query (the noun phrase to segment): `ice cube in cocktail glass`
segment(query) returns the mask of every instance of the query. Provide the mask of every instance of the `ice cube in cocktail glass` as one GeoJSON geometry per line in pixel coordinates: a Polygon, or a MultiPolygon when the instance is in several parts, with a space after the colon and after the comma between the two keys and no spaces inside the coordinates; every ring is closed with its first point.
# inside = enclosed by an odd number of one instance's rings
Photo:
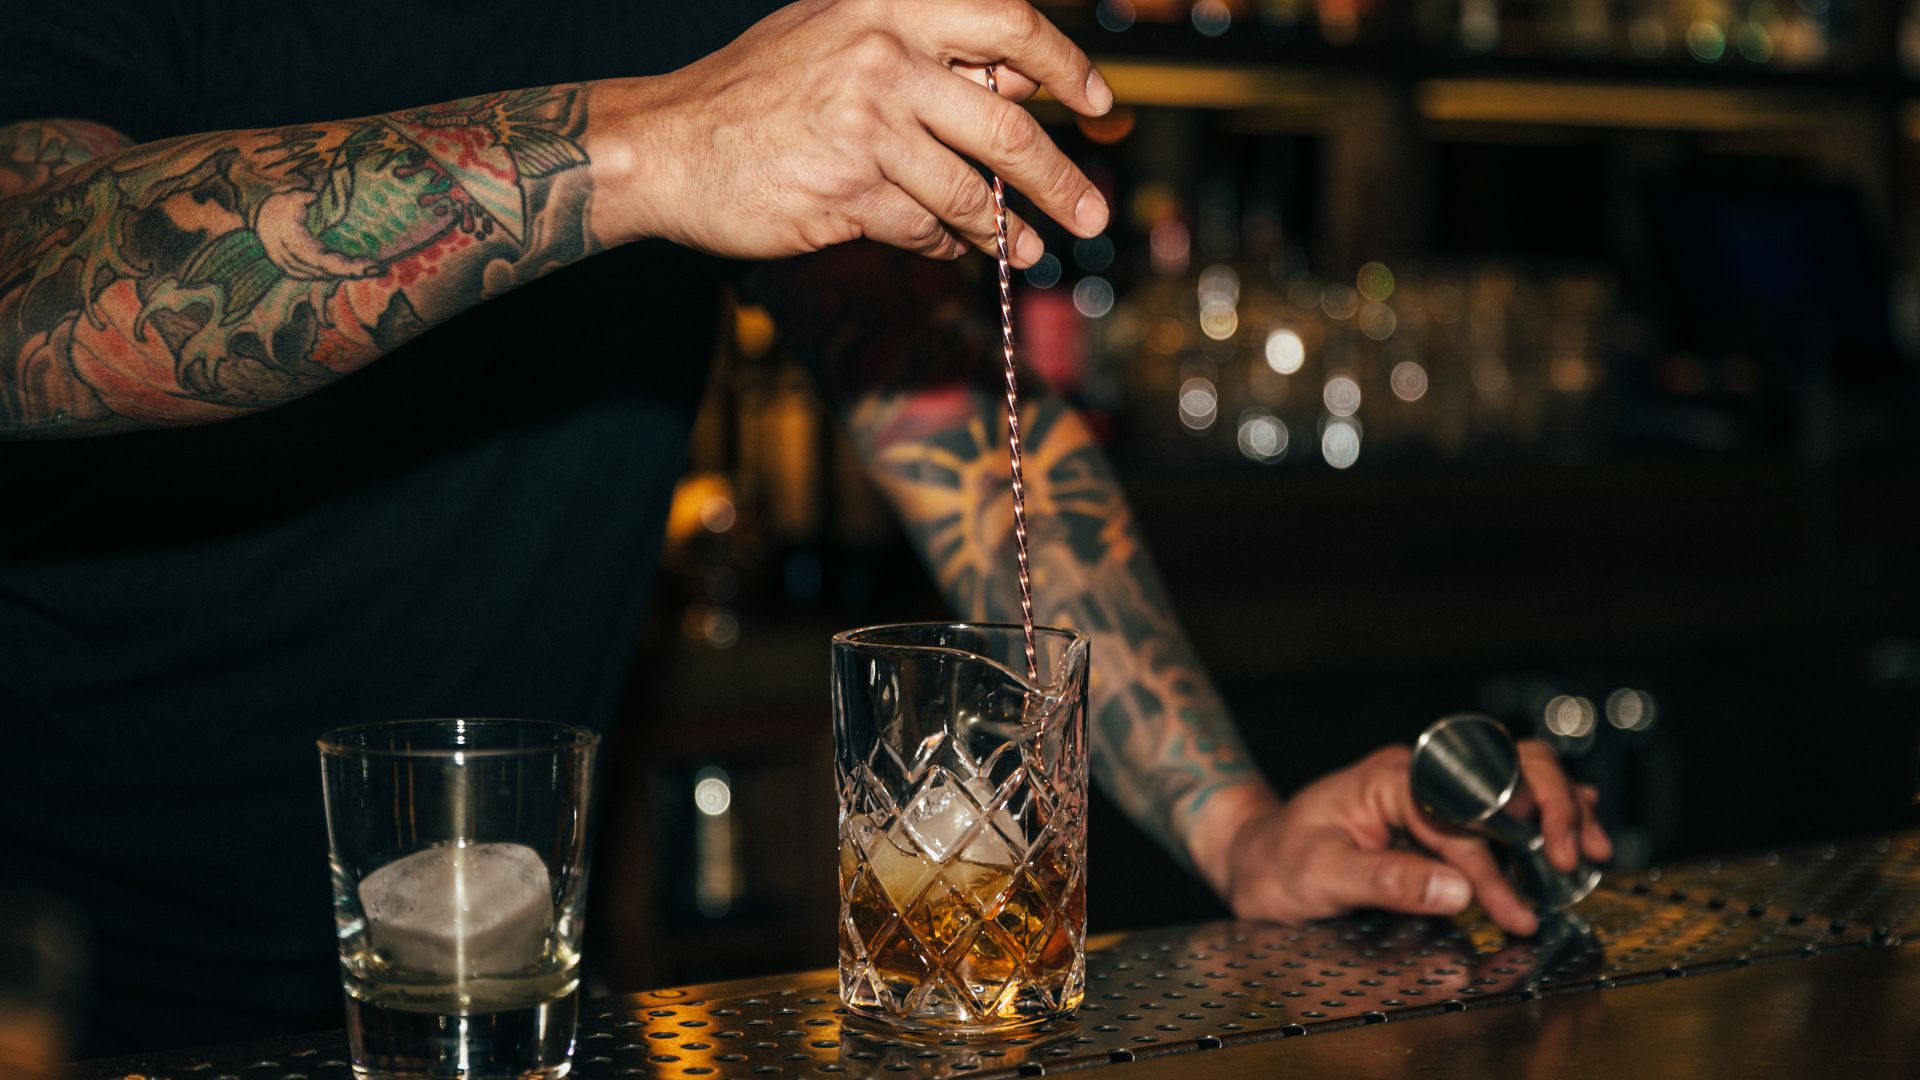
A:
{"type": "Polygon", "coordinates": [[[840,829],[840,992],[851,1014],[911,1030],[977,1034],[1036,1024],[1071,1012],[1084,997],[1087,637],[1069,630],[1036,629],[1037,678],[1026,676],[1020,626],[908,624],[850,631],[834,637],[832,690],[840,829]]]}
{"type": "Polygon", "coordinates": [[[570,726],[524,720],[450,719],[367,725],[330,731],[319,740],[330,847],[336,924],[353,1070],[365,1078],[560,1077],[569,1070],[577,1020],[579,951],[586,897],[589,794],[597,735],[570,726]]]}

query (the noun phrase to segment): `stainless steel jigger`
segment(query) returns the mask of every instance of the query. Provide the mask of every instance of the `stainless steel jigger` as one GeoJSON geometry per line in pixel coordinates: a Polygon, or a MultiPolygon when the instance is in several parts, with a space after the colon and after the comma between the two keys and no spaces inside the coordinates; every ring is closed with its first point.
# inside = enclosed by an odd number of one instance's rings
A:
{"type": "Polygon", "coordinates": [[[1559,872],[1547,860],[1544,839],[1535,821],[1518,818],[1506,810],[1525,789],[1515,743],[1502,725],[1486,716],[1458,713],[1435,722],[1417,739],[1411,765],[1411,790],[1420,808],[1436,820],[1475,831],[1502,846],[1503,871],[1521,895],[1541,911],[1560,912],[1586,897],[1599,882],[1602,871],[1581,861],[1569,875],[1559,872]]]}

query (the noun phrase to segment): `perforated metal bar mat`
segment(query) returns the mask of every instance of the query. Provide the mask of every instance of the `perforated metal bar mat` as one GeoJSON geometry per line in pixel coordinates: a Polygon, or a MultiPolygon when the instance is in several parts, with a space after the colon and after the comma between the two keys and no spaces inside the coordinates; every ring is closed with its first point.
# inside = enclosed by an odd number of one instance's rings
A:
{"type": "MultiPolygon", "coordinates": [[[[845,1016],[826,973],[643,993],[594,1003],[585,1012],[573,1075],[584,1078],[877,1077],[998,1077],[1039,1075],[1113,1062],[1324,1032],[1403,1018],[1637,983],[1891,942],[1920,922],[1920,838],[1917,834],[1683,866],[1609,882],[1575,909],[1592,933],[1562,924],[1529,941],[1510,942],[1482,919],[1442,920],[1370,915],[1295,927],[1225,922],[1136,933],[1089,955],[1088,998],[1075,1018],[1004,1038],[910,1039],[845,1016]]],[[[76,1066],[74,1080],[135,1077],[204,1080],[342,1080],[349,1076],[342,1035],[334,1033],[203,1053],[125,1058],[76,1066]]]]}
{"type": "Polygon", "coordinates": [[[1833,925],[1836,933],[1863,931],[1892,939],[1920,934],[1920,831],[1889,836],[1812,845],[1733,858],[1704,860],[1650,870],[1638,875],[1615,875],[1612,887],[1651,895],[1756,906],[1794,921],[1833,925]]]}

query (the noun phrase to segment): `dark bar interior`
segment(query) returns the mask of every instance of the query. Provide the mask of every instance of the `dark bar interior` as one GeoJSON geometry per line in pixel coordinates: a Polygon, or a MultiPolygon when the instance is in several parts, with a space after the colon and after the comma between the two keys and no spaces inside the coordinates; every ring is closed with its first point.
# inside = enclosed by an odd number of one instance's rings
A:
{"type": "MultiPolygon", "coordinates": [[[[830,986],[845,923],[828,642],[847,629],[954,616],[869,469],[822,357],[851,335],[901,369],[997,349],[995,260],[976,251],[941,266],[868,242],[755,270],[648,246],[649,271],[571,295],[582,308],[722,295],[706,380],[638,634],[612,643],[567,637],[585,563],[552,555],[552,651],[630,656],[631,671],[599,755],[575,1077],[787,1075],[1031,1076],[1085,1066],[1181,1077],[1261,1075],[1801,1075],[1843,1059],[1857,1076],[1908,1076],[1920,979],[1920,584],[1920,0],[1031,0],[1100,67],[1117,104],[1092,118],[1043,91],[1026,106],[1112,207],[1106,231],[1080,238],[1016,190],[1009,207],[1045,239],[1046,256],[1011,277],[1021,380],[1076,405],[1113,466],[1179,618],[1263,773],[1283,796],[1456,713],[1482,714],[1553,749],[1569,778],[1593,786],[1612,852],[1600,889],[1534,938],[1510,938],[1482,908],[1451,919],[1369,911],[1285,927],[1246,921],[1095,784],[1086,818],[1087,1005],[1018,1039],[921,1044],[857,1026],[830,986]]],[[[89,925],[12,871],[0,879],[0,957],[0,1080],[41,1035],[9,1018],[87,1014],[89,925]]],[[[344,1034],[298,1035],[265,1005],[222,1049],[116,1045],[27,1080],[231,1076],[341,1080],[344,1034]]],[[[428,425],[331,459],[292,454],[286,474],[329,499],[367,479],[354,471],[393,447],[407,465],[575,400],[576,386],[428,425]]],[[[59,562],[33,546],[79,517],[12,535],[0,509],[0,615],[60,622],[7,576],[59,562]]],[[[0,710],[47,717],[70,705],[33,690],[50,645],[0,642],[0,710]]],[[[691,329],[662,342],[623,313],[550,347],[556,356],[617,342],[619,364],[701,340],[691,329]]],[[[60,452],[0,441],[0,494],[50,486],[28,474],[60,452]]],[[[250,507],[191,526],[191,543],[244,534],[260,505],[196,494],[195,508],[250,507]]],[[[547,339],[490,321],[491,299],[458,337],[541,353],[547,339]]],[[[473,245],[515,230],[507,199],[465,212],[473,245]]],[[[21,300],[1,213],[0,344],[21,300]]],[[[232,594],[258,600],[294,570],[241,564],[232,594]]],[[[310,847],[314,913],[324,906],[320,819],[285,831],[310,847]]],[[[235,844],[276,848],[281,824],[236,812],[235,844]]],[[[587,511],[645,497],[612,468],[587,511]]],[[[521,286],[526,311],[576,288],[559,278],[521,286]]],[[[570,166],[550,133],[525,155],[557,173],[570,166]]],[[[365,319],[368,340],[397,332],[394,306],[365,319]]],[[[243,897],[183,936],[245,919],[243,897]]],[[[211,288],[203,255],[173,292],[211,288]]],[[[0,840],[51,860],[0,816],[0,840]]],[[[353,197],[343,168],[316,203],[353,197]]],[[[294,434],[334,451],[325,422],[294,434]]],[[[175,344],[180,313],[150,324],[175,344]]],[[[425,378],[397,392],[439,402],[425,378]]],[[[677,428],[646,435],[671,457],[677,428]]],[[[1035,454],[1030,475],[1069,466],[1035,454]]]]}

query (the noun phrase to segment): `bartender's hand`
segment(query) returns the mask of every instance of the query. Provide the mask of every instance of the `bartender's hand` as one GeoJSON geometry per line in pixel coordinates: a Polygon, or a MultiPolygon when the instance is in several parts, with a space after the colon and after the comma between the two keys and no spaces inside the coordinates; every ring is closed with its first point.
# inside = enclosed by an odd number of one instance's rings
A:
{"type": "MultiPolygon", "coordinates": [[[[993,204],[986,181],[960,155],[985,163],[1077,236],[1090,237],[1105,229],[1109,209],[1090,181],[1065,157],[1018,101],[1043,86],[1074,112],[1096,117],[1112,108],[1112,94],[1085,55],[1024,0],[801,0],[767,17],[721,51],[668,76],[595,83],[586,142],[594,170],[593,230],[604,245],[652,235],[724,256],[763,259],[796,255],[862,236],[936,257],[957,257],[968,245],[993,250],[993,204]],[[996,64],[1000,97],[985,90],[983,65],[996,64]]],[[[1030,265],[1042,252],[1040,238],[1010,217],[1010,244],[1017,265],[1030,265]]]]}
{"type": "MultiPolygon", "coordinates": [[[[1195,854],[1204,871],[1211,861],[1220,880],[1214,882],[1239,917],[1289,922],[1330,916],[1359,907],[1451,916],[1476,900],[1500,928],[1522,937],[1538,930],[1538,919],[1501,874],[1486,844],[1476,836],[1432,823],[1414,804],[1409,783],[1410,748],[1393,745],[1316,781],[1282,804],[1263,788],[1238,790],[1237,804],[1222,808],[1229,817],[1215,824],[1214,836],[1232,836],[1217,861],[1195,854]],[[1409,837],[1422,851],[1394,845],[1397,836],[1409,837]]],[[[1519,742],[1522,773],[1534,796],[1549,863],[1569,872],[1579,856],[1600,863],[1611,857],[1611,846],[1594,813],[1596,790],[1569,782],[1551,750],[1536,739],[1519,742]]]]}

